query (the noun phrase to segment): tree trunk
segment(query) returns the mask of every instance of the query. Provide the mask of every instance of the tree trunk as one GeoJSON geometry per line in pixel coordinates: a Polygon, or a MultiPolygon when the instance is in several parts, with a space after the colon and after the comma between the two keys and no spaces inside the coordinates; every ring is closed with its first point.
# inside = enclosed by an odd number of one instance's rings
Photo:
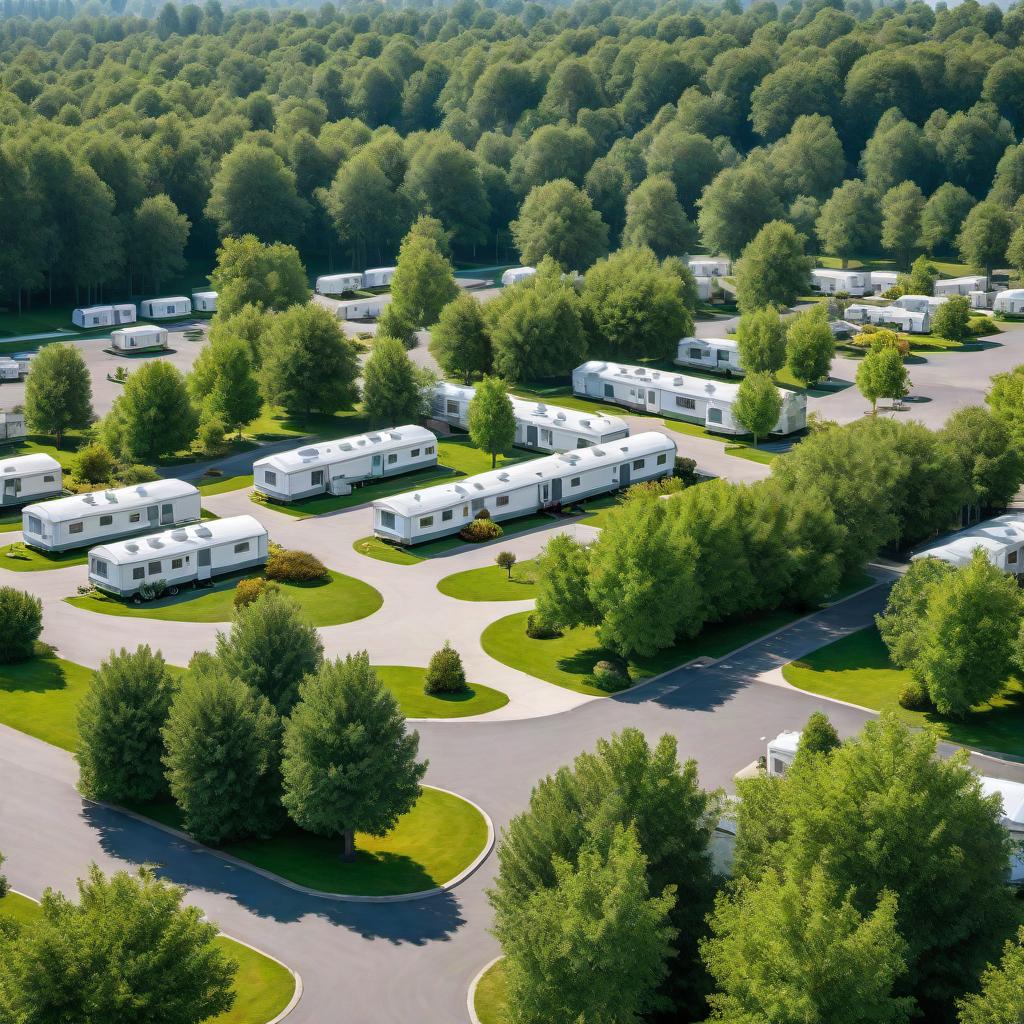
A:
{"type": "Polygon", "coordinates": [[[55,446],[59,451],[62,446],[63,436],[63,432],[60,428],[55,431],[55,446]]]}
{"type": "Polygon", "coordinates": [[[346,830],[343,834],[343,851],[341,857],[344,862],[350,863],[354,861],[356,857],[355,842],[355,835],[354,830],[346,830]]]}
{"type": "Polygon", "coordinates": [[[841,265],[843,270],[848,269],[848,259],[845,255],[841,259],[841,265]]]}
{"type": "Polygon", "coordinates": [[[496,467],[496,457],[497,453],[496,452],[492,452],[492,469],[496,467]]]}

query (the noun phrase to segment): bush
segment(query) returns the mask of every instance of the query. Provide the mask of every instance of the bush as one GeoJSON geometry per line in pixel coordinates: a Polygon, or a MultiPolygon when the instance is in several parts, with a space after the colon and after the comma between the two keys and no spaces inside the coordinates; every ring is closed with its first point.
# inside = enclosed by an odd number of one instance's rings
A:
{"type": "Polygon", "coordinates": [[[900,693],[898,699],[900,706],[907,710],[921,712],[930,710],[934,707],[923,684],[915,680],[907,684],[900,693]]]}
{"type": "Polygon", "coordinates": [[[276,546],[271,549],[265,572],[268,579],[284,582],[311,582],[329,579],[329,572],[320,560],[310,553],[304,551],[284,549],[276,546]]]}
{"type": "Polygon", "coordinates": [[[687,486],[697,483],[699,479],[696,460],[688,457],[676,456],[674,463],[674,476],[682,481],[687,486]]]}
{"type": "Polygon", "coordinates": [[[202,420],[199,426],[196,438],[192,445],[192,450],[208,457],[216,457],[224,454],[228,448],[225,438],[227,428],[223,421],[215,416],[202,420]]]}
{"type": "Polygon", "coordinates": [[[993,318],[987,315],[981,315],[970,319],[968,327],[968,333],[973,336],[983,336],[999,332],[998,326],[993,318]]]}
{"type": "Polygon", "coordinates": [[[152,467],[141,464],[131,464],[122,468],[117,476],[123,486],[131,486],[139,484],[152,482],[160,479],[159,475],[152,467]]]}
{"type": "Polygon", "coordinates": [[[557,627],[544,621],[541,616],[535,613],[531,613],[527,619],[526,632],[528,637],[535,639],[554,639],[563,636],[563,631],[557,627]]]}
{"type": "Polygon", "coordinates": [[[35,645],[42,631],[42,605],[39,599],[26,592],[10,587],[0,587],[0,663],[11,663],[28,659],[33,656],[35,645]]]}
{"type": "Polygon", "coordinates": [[[621,690],[630,684],[631,680],[628,670],[625,666],[607,660],[603,660],[596,663],[592,672],[593,679],[598,688],[608,691],[621,690]]]}
{"type": "Polygon", "coordinates": [[[496,523],[488,519],[476,519],[466,525],[459,531],[459,535],[463,540],[473,543],[479,543],[499,538],[503,533],[502,528],[496,523]]]}
{"type": "Polygon", "coordinates": [[[99,484],[108,482],[114,477],[117,464],[115,457],[108,447],[100,442],[95,442],[80,448],[75,459],[74,470],[75,476],[81,481],[91,484],[99,484]]]}
{"type": "Polygon", "coordinates": [[[252,603],[265,593],[269,591],[276,591],[280,589],[277,584],[263,577],[252,577],[240,579],[236,585],[233,603],[235,609],[242,608],[252,603]]]}
{"type": "Polygon", "coordinates": [[[482,507],[476,514],[474,518],[481,521],[491,519],[491,513],[486,507],[482,507]]]}
{"type": "Polygon", "coordinates": [[[425,694],[459,693],[468,689],[461,655],[446,641],[442,648],[432,655],[425,677],[424,690],[425,694]]]}

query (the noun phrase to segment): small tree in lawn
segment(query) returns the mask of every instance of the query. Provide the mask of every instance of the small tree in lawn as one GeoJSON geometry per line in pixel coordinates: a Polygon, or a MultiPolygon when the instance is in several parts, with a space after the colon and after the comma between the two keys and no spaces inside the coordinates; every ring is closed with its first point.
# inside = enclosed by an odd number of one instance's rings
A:
{"type": "Polygon", "coordinates": [[[163,751],[161,731],[165,725],[175,686],[162,655],[145,645],[131,652],[124,649],[111,655],[94,674],[78,710],[79,743],[76,755],[79,765],[79,789],[90,798],[121,802],[147,801],[167,792],[161,759],[163,751]]]}
{"type": "Polygon", "coordinates": [[[363,408],[369,418],[376,423],[395,425],[419,421],[426,411],[426,401],[419,371],[409,358],[402,342],[377,333],[370,356],[363,368],[363,408]]]}
{"type": "Polygon", "coordinates": [[[876,351],[870,351],[865,355],[857,369],[856,382],[859,390],[866,399],[871,402],[872,415],[876,414],[877,401],[882,395],[882,388],[881,361],[885,350],[880,349],[876,351]]]}
{"type": "Polygon", "coordinates": [[[740,364],[746,373],[775,373],[786,364],[786,327],[775,307],[768,306],[744,314],[740,319],[737,330],[737,338],[740,364]]]}
{"type": "Polygon", "coordinates": [[[509,580],[511,580],[511,572],[517,561],[517,557],[514,552],[508,551],[500,551],[496,557],[495,561],[497,566],[507,571],[509,580]]]}
{"type": "Polygon", "coordinates": [[[810,716],[801,733],[798,748],[798,756],[829,754],[841,744],[837,731],[827,716],[823,712],[817,711],[810,716]]]}
{"type": "Polygon", "coordinates": [[[956,295],[950,297],[937,308],[931,318],[931,333],[939,337],[944,337],[956,341],[961,341],[969,334],[969,324],[972,308],[968,297],[956,295]]]}
{"type": "Polygon", "coordinates": [[[497,455],[505,452],[512,446],[515,436],[515,419],[514,410],[503,381],[495,377],[485,377],[476,388],[476,392],[469,405],[468,414],[470,436],[475,446],[492,455],[492,469],[496,464],[497,455]]]}
{"type": "Polygon", "coordinates": [[[24,591],[5,586],[0,588],[0,664],[8,664],[31,658],[35,651],[35,645],[42,631],[42,605],[40,599],[24,591]]]}
{"type": "Polygon", "coordinates": [[[485,374],[490,371],[492,362],[491,341],[480,302],[468,292],[460,291],[458,296],[442,308],[438,321],[431,330],[430,350],[446,374],[461,376],[466,384],[470,384],[474,374],[485,374]]]}
{"type": "Polygon", "coordinates": [[[32,361],[25,386],[25,411],[26,425],[30,431],[54,436],[57,448],[61,447],[65,433],[71,429],[85,429],[93,419],[91,379],[84,360],[78,349],[69,344],[52,344],[41,349],[32,361]]]}
{"type": "Polygon", "coordinates": [[[748,373],[740,383],[733,409],[734,418],[754,437],[754,446],[757,447],[759,437],[769,433],[778,421],[782,406],[782,396],[768,373],[748,373]]]}
{"type": "Polygon", "coordinates": [[[835,341],[829,326],[827,304],[821,302],[812,309],[802,312],[790,320],[787,329],[787,365],[795,377],[809,387],[829,375],[835,351],[835,341]]]}
{"type": "Polygon", "coordinates": [[[442,648],[432,655],[425,677],[424,692],[428,694],[457,693],[465,691],[467,687],[465,672],[460,654],[446,641],[442,648]]]}
{"type": "Polygon", "coordinates": [[[285,725],[282,769],[284,807],[298,826],[317,835],[343,838],[345,860],[355,857],[355,832],[379,836],[387,834],[416,803],[427,762],[417,762],[419,735],[407,732],[405,719],[393,694],[381,684],[370,665],[365,652],[326,663],[300,686],[300,700],[285,725]]]}
{"type": "Polygon", "coordinates": [[[79,448],[74,461],[74,475],[80,481],[92,484],[98,484],[105,483],[113,479],[117,466],[117,461],[108,447],[100,442],[95,442],[79,448]]]}

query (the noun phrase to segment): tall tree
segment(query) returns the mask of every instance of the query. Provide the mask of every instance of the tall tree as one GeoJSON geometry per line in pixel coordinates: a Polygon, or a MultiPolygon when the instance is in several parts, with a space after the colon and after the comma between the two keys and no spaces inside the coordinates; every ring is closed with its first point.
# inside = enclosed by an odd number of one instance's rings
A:
{"type": "Polygon", "coordinates": [[[959,1003],[959,1024],[1017,1024],[1024,1016],[1024,926],[1013,940],[1006,940],[1002,959],[998,965],[988,965],[981,977],[981,991],[969,994],[959,1003]]]}
{"type": "Polygon", "coordinates": [[[436,238],[432,236],[430,226],[425,223],[430,218],[420,218],[402,242],[391,288],[392,304],[417,327],[429,327],[436,323],[442,308],[456,297],[458,289],[454,279],[452,265],[440,249],[436,238]]]}
{"type": "Polygon", "coordinates": [[[786,364],[786,327],[777,310],[772,305],[745,312],[740,318],[736,334],[738,345],[739,362],[745,372],[774,374],[786,364]]]}
{"type": "Polygon", "coordinates": [[[74,345],[62,343],[45,346],[36,355],[31,364],[25,387],[25,417],[28,428],[33,431],[54,436],[57,448],[62,446],[65,433],[71,429],[86,429],[93,419],[91,378],[82,355],[74,345]]]}
{"type": "Polygon", "coordinates": [[[1024,457],[1013,443],[1010,432],[1001,420],[984,408],[970,406],[958,410],[951,415],[940,433],[941,440],[959,465],[962,480],[967,482],[966,500],[982,508],[1004,508],[1024,481],[1024,457]]]}
{"type": "Polygon", "coordinates": [[[248,234],[238,238],[225,238],[217,252],[217,264],[210,278],[212,286],[218,293],[218,316],[231,317],[250,304],[269,310],[282,310],[295,304],[307,302],[310,296],[306,272],[297,251],[293,246],[280,243],[263,244],[255,234],[248,234]]]}
{"type": "Polygon", "coordinates": [[[748,372],[740,383],[733,409],[733,414],[740,425],[753,435],[755,449],[759,438],[770,432],[776,426],[782,407],[782,398],[770,375],[766,373],[752,373],[748,372]]]}
{"type": "Polygon", "coordinates": [[[697,239],[696,229],[687,218],[677,197],[675,187],[667,174],[650,176],[630,193],[626,205],[626,217],[622,240],[624,247],[648,247],[660,258],[690,252],[697,239]]]}
{"type": "Polygon", "coordinates": [[[532,188],[524,201],[517,219],[510,225],[516,246],[525,264],[538,264],[544,256],[550,256],[565,270],[585,270],[608,251],[608,228],[593,207],[587,194],[565,179],[558,179],[532,188]]]}
{"type": "Polygon", "coordinates": [[[363,410],[371,420],[380,424],[399,425],[420,420],[427,410],[422,376],[410,359],[401,341],[378,334],[374,341],[372,352],[363,369],[363,410]]]}
{"type": "Polygon", "coordinates": [[[804,240],[791,225],[782,221],[772,221],[761,228],[753,239],[744,247],[736,269],[736,295],[741,311],[748,312],[770,305],[791,306],[808,287],[811,261],[804,253],[804,240]]]}
{"type": "Polygon", "coordinates": [[[431,332],[430,351],[445,373],[454,376],[461,376],[468,385],[476,373],[482,375],[490,372],[492,361],[491,340],[482,308],[478,300],[467,291],[460,291],[456,298],[443,307],[431,332]]]}
{"type": "Polygon", "coordinates": [[[188,378],[190,394],[206,416],[218,418],[227,428],[241,432],[241,428],[258,417],[262,408],[262,398],[252,363],[250,346],[243,338],[229,334],[222,334],[202,349],[188,378]]]}
{"type": "Polygon", "coordinates": [[[990,277],[994,267],[1004,260],[1014,227],[1009,211],[996,203],[986,200],[972,208],[965,218],[957,238],[957,246],[962,259],[990,277]]]}
{"type": "Polygon", "coordinates": [[[162,283],[180,272],[185,267],[184,252],[191,228],[190,220],[180,212],[168,196],[162,194],[144,199],[134,211],[128,238],[128,259],[139,284],[147,283],[158,293],[162,283]]]}
{"type": "Polygon", "coordinates": [[[483,377],[468,408],[468,423],[470,436],[475,446],[492,455],[492,469],[496,464],[497,456],[508,451],[514,443],[516,422],[513,407],[503,381],[496,377],[483,377]]]}
{"type": "Polygon", "coordinates": [[[921,216],[922,241],[928,253],[949,252],[954,249],[957,236],[968,214],[976,202],[967,190],[945,181],[926,201],[921,216]]]}
{"type": "Polygon", "coordinates": [[[877,402],[879,398],[901,399],[908,393],[911,386],[908,373],[903,363],[903,357],[896,347],[884,347],[867,353],[858,367],[856,375],[856,382],[861,393],[872,403],[872,415],[876,412],[877,402]]]}
{"type": "Polygon", "coordinates": [[[851,179],[838,186],[823,206],[816,227],[817,234],[824,251],[840,257],[844,268],[852,256],[868,253],[878,245],[881,227],[881,220],[878,198],[862,181],[851,179]]]}
{"type": "Polygon", "coordinates": [[[910,181],[905,181],[888,190],[882,198],[882,215],[881,244],[883,249],[893,254],[898,266],[905,269],[914,253],[922,245],[921,232],[921,218],[924,205],[924,197],[918,185],[910,181]]]}
{"type": "Polygon", "coordinates": [[[789,321],[787,328],[787,365],[795,377],[809,387],[829,375],[835,351],[835,340],[830,329],[826,304],[820,303],[811,309],[803,311],[789,321]]]}
{"type": "Polygon", "coordinates": [[[766,168],[748,165],[723,169],[705,190],[698,202],[699,211],[698,222],[703,243],[711,252],[723,252],[735,259],[765,224],[781,218],[783,211],[780,200],[773,188],[766,168]]]}

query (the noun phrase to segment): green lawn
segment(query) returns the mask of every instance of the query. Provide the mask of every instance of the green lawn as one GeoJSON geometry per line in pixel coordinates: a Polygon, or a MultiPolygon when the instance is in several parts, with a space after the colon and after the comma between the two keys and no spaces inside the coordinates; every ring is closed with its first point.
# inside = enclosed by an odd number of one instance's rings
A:
{"type": "Polygon", "coordinates": [[[86,690],[93,674],[92,669],[48,655],[18,663],[0,665],[0,721],[10,727],[72,752],[77,742],[76,720],[78,703],[86,690]]]}
{"type": "Polygon", "coordinates": [[[580,522],[595,528],[603,528],[607,523],[610,517],[616,513],[621,504],[622,496],[621,492],[588,499],[583,503],[584,510],[580,522]]]}
{"type": "Polygon", "coordinates": [[[389,543],[372,535],[355,541],[352,548],[359,554],[396,565],[413,565],[421,562],[425,559],[419,556],[412,549],[389,543]]]}
{"type": "Polygon", "coordinates": [[[507,996],[507,979],[503,960],[498,960],[480,977],[474,995],[474,1009],[481,1024],[509,1024],[506,1012],[507,996]]]}
{"type": "MultiPolygon", "coordinates": [[[[239,965],[234,984],[236,998],[231,1010],[210,1019],[210,1024],[264,1024],[279,1015],[289,1003],[294,992],[295,981],[290,971],[275,961],[252,949],[225,936],[216,937],[215,943],[239,965]]],[[[39,919],[40,913],[39,905],[34,900],[16,893],[9,893],[0,899],[0,916],[27,925],[39,919]]]]}
{"type": "MultiPolygon", "coordinates": [[[[66,601],[76,607],[103,614],[168,620],[212,623],[230,621],[233,616],[233,598],[238,575],[219,580],[213,587],[197,589],[185,588],[179,595],[136,605],[113,596],[68,597],[66,601]]],[[[284,583],[281,588],[297,601],[313,625],[320,626],[336,625],[364,618],[380,608],[383,598],[376,589],[357,579],[332,571],[328,583],[284,583]]]]}
{"type": "Polygon", "coordinates": [[[0,511],[0,533],[20,531],[22,526],[22,515],[20,507],[19,509],[7,510],[0,511]]]}
{"type": "Polygon", "coordinates": [[[3,446],[0,450],[0,458],[7,459],[32,454],[46,454],[54,458],[66,472],[72,472],[77,449],[83,442],[81,435],[75,432],[70,432],[64,436],[61,449],[57,449],[52,438],[45,435],[31,435],[3,446]]]}
{"type": "Polygon", "coordinates": [[[361,410],[352,410],[331,415],[313,414],[306,416],[299,414],[290,414],[279,408],[265,406],[260,416],[243,430],[246,436],[259,441],[276,441],[313,435],[328,438],[340,437],[362,432],[367,429],[368,423],[361,410]]]}
{"type": "Polygon", "coordinates": [[[534,598],[533,587],[536,577],[534,560],[519,562],[512,568],[511,575],[504,569],[496,565],[486,566],[453,574],[438,581],[437,588],[443,594],[463,601],[495,601],[526,600],[534,598]]]}
{"type": "Polygon", "coordinates": [[[404,666],[373,666],[376,674],[398,699],[404,716],[416,718],[459,718],[477,715],[497,709],[509,702],[506,694],[483,685],[470,682],[465,693],[442,695],[426,695],[423,690],[426,670],[422,667],[404,666]]]}
{"type": "Polygon", "coordinates": [[[869,627],[841,639],[783,667],[784,676],[792,685],[811,692],[843,700],[876,710],[894,710],[904,721],[917,726],[932,725],[944,739],[963,745],[1005,753],[1017,757],[1024,757],[1024,686],[1015,679],[1001,696],[975,709],[962,721],[946,719],[936,713],[911,712],[899,706],[898,695],[911,679],[910,673],[894,666],[876,629],[869,627]]]}
{"type": "MultiPolygon", "coordinates": [[[[897,271],[902,269],[892,260],[881,258],[850,258],[846,268],[851,270],[864,269],[879,271],[897,271]]],[[[977,272],[968,264],[929,258],[929,262],[944,276],[949,277],[967,276],[977,272]]],[[[816,256],[817,265],[824,268],[837,269],[842,269],[842,261],[838,257],[816,256]]]]}
{"type": "Polygon", "coordinates": [[[519,387],[510,389],[510,393],[520,398],[606,416],[620,416],[625,412],[631,415],[643,416],[647,414],[640,410],[625,410],[619,406],[605,404],[576,396],[572,392],[571,384],[551,386],[519,387]]]}
{"type": "Polygon", "coordinates": [[[731,455],[751,461],[767,465],[770,465],[780,453],[774,451],[770,451],[748,445],[736,444],[738,445],[726,445],[726,452],[731,455]]]}
{"type": "Polygon", "coordinates": [[[252,486],[253,482],[252,474],[238,476],[220,477],[204,476],[198,485],[199,492],[206,496],[221,494],[252,486]]]}
{"type": "Polygon", "coordinates": [[[0,548],[0,568],[17,572],[27,572],[66,568],[72,566],[86,564],[88,559],[87,550],[81,549],[59,552],[45,552],[25,546],[19,547],[17,556],[11,554],[12,544],[0,548]]]}

